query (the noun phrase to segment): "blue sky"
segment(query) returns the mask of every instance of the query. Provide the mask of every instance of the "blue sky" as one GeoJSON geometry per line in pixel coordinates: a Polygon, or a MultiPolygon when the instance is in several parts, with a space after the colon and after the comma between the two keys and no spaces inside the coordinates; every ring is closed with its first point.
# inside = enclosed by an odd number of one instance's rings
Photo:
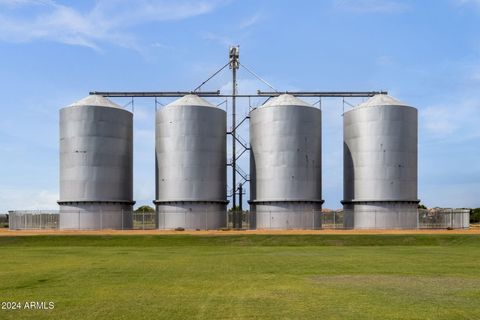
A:
{"type": "MultiPolygon", "coordinates": [[[[240,44],[240,61],[280,90],[388,90],[393,96],[419,109],[419,198],[428,206],[459,207],[480,207],[480,0],[445,0],[403,1],[397,0],[245,1],[98,1],[0,0],[0,108],[0,210],[56,208],[58,196],[58,109],[87,95],[90,90],[191,90],[226,62],[229,44],[240,44]]],[[[323,104],[323,183],[325,207],[339,209],[342,198],[342,99],[324,99],[323,104]]],[[[154,99],[139,99],[135,101],[134,192],[138,204],[150,204],[154,197],[154,99]]],[[[239,92],[246,93],[267,88],[244,71],[239,71],[239,92]]],[[[207,84],[204,89],[230,92],[229,75],[227,71],[207,84]]],[[[248,109],[248,101],[241,101],[239,113],[245,115],[248,109]]],[[[246,156],[241,162],[247,172],[248,164],[246,156]]],[[[248,130],[244,126],[241,133],[248,139],[248,130]]],[[[114,99],[124,106],[128,100],[114,99]]],[[[349,103],[356,104],[362,100],[349,99],[349,103]]]]}

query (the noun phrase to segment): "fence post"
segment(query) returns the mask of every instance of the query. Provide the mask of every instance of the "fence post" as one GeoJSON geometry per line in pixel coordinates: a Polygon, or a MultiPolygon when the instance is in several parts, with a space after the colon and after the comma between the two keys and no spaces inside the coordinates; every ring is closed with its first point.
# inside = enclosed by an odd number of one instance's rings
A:
{"type": "Polygon", "coordinates": [[[454,226],[454,220],[453,213],[453,209],[451,209],[451,213],[450,215],[451,219],[450,217],[451,225],[450,227],[453,228],[454,226]]]}
{"type": "Polygon", "coordinates": [[[315,229],[315,212],[313,208],[312,213],[312,229],[315,229]]]}
{"type": "Polygon", "coordinates": [[[333,222],[334,230],[336,230],[336,217],[337,211],[333,211],[333,222]]]}
{"type": "Polygon", "coordinates": [[[420,229],[420,219],[419,221],[420,215],[420,211],[421,210],[417,209],[417,224],[416,222],[417,228],[415,229],[420,229]]]}

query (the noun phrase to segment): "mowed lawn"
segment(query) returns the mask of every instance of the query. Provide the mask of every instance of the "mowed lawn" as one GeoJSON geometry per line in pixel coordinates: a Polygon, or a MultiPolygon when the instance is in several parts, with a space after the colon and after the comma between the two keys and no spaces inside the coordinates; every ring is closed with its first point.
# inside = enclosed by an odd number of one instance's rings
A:
{"type": "Polygon", "coordinates": [[[54,301],[54,310],[0,310],[0,319],[480,319],[480,237],[476,235],[249,235],[215,236],[176,235],[108,236],[45,236],[0,237],[0,301],[54,301]]]}

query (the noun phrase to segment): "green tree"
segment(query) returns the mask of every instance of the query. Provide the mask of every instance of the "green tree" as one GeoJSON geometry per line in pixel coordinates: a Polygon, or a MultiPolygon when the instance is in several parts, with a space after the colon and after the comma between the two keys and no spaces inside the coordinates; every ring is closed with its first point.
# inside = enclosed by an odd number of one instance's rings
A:
{"type": "Polygon", "coordinates": [[[235,206],[235,208],[233,208],[233,207],[228,209],[228,212],[233,212],[234,211],[239,212],[240,210],[240,206],[235,206]]]}
{"type": "Polygon", "coordinates": [[[480,208],[470,209],[470,223],[479,223],[480,221],[480,208]]]}
{"type": "Polygon", "coordinates": [[[155,209],[150,206],[146,205],[142,206],[141,206],[136,209],[135,212],[155,212],[155,209]]]}

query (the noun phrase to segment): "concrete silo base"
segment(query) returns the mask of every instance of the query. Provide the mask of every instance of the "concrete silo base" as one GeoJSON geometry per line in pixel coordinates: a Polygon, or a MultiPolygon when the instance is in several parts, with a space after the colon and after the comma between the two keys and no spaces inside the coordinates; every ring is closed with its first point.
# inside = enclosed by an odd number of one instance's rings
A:
{"type": "Polygon", "coordinates": [[[210,230],[224,228],[227,226],[227,211],[226,209],[227,201],[211,202],[206,201],[202,202],[195,201],[195,202],[182,201],[172,202],[161,202],[155,201],[157,216],[157,229],[170,229],[183,228],[187,230],[210,230]]]}
{"type": "Polygon", "coordinates": [[[129,202],[120,203],[110,202],[60,202],[59,229],[84,230],[117,229],[132,229],[133,225],[132,217],[133,205],[135,203],[129,202]]]}
{"type": "Polygon", "coordinates": [[[252,201],[251,205],[251,209],[253,213],[253,217],[251,224],[251,229],[277,229],[281,230],[290,229],[321,229],[321,209],[323,201],[313,202],[297,202],[263,201],[252,201]]]}
{"type": "Polygon", "coordinates": [[[418,229],[418,201],[404,202],[359,201],[357,202],[344,202],[344,227],[347,229],[418,229]]]}

